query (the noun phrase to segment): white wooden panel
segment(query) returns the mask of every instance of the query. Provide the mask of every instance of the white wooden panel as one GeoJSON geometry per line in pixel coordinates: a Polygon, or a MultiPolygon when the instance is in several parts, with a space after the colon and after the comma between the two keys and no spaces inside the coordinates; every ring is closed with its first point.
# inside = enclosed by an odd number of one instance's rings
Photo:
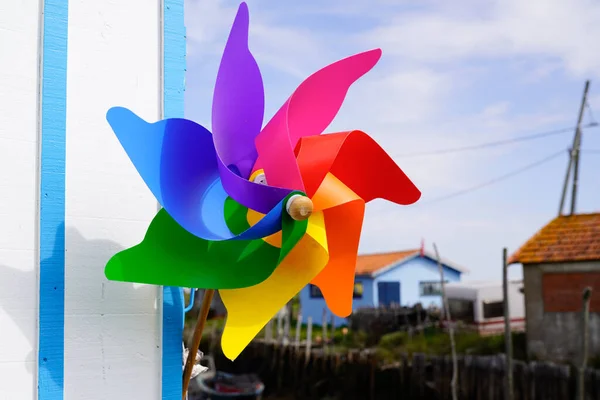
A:
{"type": "Polygon", "coordinates": [[[0,399],[35,399],[37,344],[37,298],[38,294],[36,225],[38,216],[36,203],[37,193],[37,112],[38,58],[38,0],[0,1],[0,399]]]}
{"type": "Polygon", "coordinates": [[[106,399],[159,399],[161,391],[160,312],[160,289],[154,286],[136,285],[107,281],[104,276],[104,266],[112,253],[140,242],[149,223],[156,212],[156,201],[139,176],[104,118],[109,107],[120,105],[130,108],[143,118],[155,122],[159,117],[160,92],[159,57],[160,22],[158,1],[145,0],[111,1],[94,1],[70,0],[69,5],[69,38],[67,94],[66,219],[65,332],[65,400],[106,399]]]}

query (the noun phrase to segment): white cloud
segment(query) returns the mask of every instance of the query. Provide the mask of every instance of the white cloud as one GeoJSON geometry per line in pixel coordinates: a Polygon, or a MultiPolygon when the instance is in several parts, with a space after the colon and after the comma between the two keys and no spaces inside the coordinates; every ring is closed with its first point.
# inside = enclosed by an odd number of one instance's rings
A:
{"type": "Polygon", "coordinates": [[[187,53],[188,57],[210,54],[219,55],[222,50],[215,45],[218,43],[225,43],[228,33],[230,27],[238,7],[232,4],[226,5],[224,1],[220,0],[205,1],[195,0],[190,0],[185,2],[185,18],[187,41],[187,53]]]}
{"type": "Polygon", "coordinates": [[[600,36],[600,3],[589,0],[575,0],[567,2],[559,0],[498,0],[487,2],[451,2],[455,12],[451,12],[446,8],[422,11],[400,12],[385,26],[379,26],[368,32],[361,32],[359,40],[369,44],[378,43],[403,58],[416,62],[434,63],[457,62],[462,60],[479,58],[494,59],[517,56],[557,58],[573,75],[597,74],[600,69],[600,53],[593,51],[596,46],[596,38],[600,36]],[[467,7],[475,11],[466,12],[467,7]]]}
{"type": "Polygon", "coordinates": [[[501,117],[507,114],[510,107],[510,103],[506,101],[496,102],[485,107],[482,113],[484,117],[501,117]]]}
{"type": "MultiPolygon", "coordinates": [[[[592,95],[588,95],[588,103],[594,114],[595,118],[596,114],[600,114],[600,93],[592,95]]],[[[600,115],[597,116],[600,117],[600,115]]]]}
{"type": "Polygon", "coordinates": [[[250,27],[251,42],[251,48],[255,57],[262,66],[267,65],[280,70],[300,79],[303,79],[322,66],[318,61],[323,61],[328,53],[327,49],[317,37],[307,29],[295,28],[288,28],[271,24],[257,22],[250,27]]]}
{"type": "Polygon", "coordinates": [[[365,76],[364,81],[351,96],[349,103],[357,108],[355,116],[360,119],[368,119],[384,125],[418,123],[431,118],[440,112],[440,108],[444,103],[452,86],[450,74],[441,73],[425,68],[404,69],[377,77],[365,76]]]}
{"type": "Polygon", "coordinates": [[[525,84],[536,83],[548,78],[551,74],[556,72],[560,70],[562,66],[562,62],[555,60],[551,61],[541,61],[532,67],[529,65],[524,65],[521,72],[523,76],[521,81],[525,84]]]}
{"type": "MultiPolygon", "coordinates": [[[[321,46],[322,41],[312,32],[307,29],[289,27],[264,7],[258,7],[254,1],[250,1],[250,33],[249,46],[261,67],[270,66],[283,71],[291,75],[304,78],[313,71],[309,68],[314,68],[316,59],[321,58],[329,52],[321,46]]],[[[208,1],[190,0],[186,3],[186,20],[188,44],[188,57],[204,57],[208,55],[220,59],[224,47],[237,11],[238,4],[221,0],[208,1]]]]}

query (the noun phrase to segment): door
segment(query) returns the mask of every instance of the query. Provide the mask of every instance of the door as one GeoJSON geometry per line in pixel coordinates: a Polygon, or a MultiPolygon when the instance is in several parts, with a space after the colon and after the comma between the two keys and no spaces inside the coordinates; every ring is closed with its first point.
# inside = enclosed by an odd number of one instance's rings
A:
{"type": "Polygon", "coordinates": [[[378,282],[378,296],[379,306],[384,306],[388,307],[393,304],[400,305],[400,282],[378,282]]]}

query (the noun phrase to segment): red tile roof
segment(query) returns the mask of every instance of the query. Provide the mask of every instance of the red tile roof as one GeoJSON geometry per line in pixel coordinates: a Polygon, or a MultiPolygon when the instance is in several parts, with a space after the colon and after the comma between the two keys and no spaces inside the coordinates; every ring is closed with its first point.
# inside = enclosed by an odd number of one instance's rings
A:
{"type": "Polygon", "coordinates": [[[370,275],[385,267],[389,266],[410,256],[417,254],[420,250],[410,250],[394,252],[359,255],[357,260],[356,273],[358,275],[370,275]]]}
{"type": "Polygon", "coordinates": [[[600,212],[590,214],[578,214],[570,216],[560,216],[554,219],[540,230],[509,258],[509,263],[520,263],[524,264],[569,262],[582,261],[600,261],[600,212]]]}

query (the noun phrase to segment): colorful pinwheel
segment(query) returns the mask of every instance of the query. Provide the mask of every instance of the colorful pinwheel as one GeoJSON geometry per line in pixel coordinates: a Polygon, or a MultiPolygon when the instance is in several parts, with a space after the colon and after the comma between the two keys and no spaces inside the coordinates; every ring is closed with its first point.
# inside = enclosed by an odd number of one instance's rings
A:
{"type": "Polygon", "coordinates": [[[351,84],[371,69],[382,55],[379,49],[358,54],[329,65],[307,78],[263,129],[264,97],[262,79],[258,66],[248,48],[249,15],[246,4],[242,2],[235,19],[219,68],[213,100],[212,132],[187,119],[168,119],[149,124],[125,108],[111,108],[107,114],[107,120],[139,173],[163,208],[157,213],[141,243],[112,257],[106,267],[106,277],[111,280],[183,287],[218,289],[228,313],[222,344],[224,354],[231,359],[235,358],[283,305],[310,282],[319,286],[331,311],[343,318],[351,313],[357,250],[366,202],[376,198],[383,198],[398,204],[412,204],[420,198],[420,192],[387,154],[365,133],[358,131],[320,135],[336,115],[351,84]]]}

